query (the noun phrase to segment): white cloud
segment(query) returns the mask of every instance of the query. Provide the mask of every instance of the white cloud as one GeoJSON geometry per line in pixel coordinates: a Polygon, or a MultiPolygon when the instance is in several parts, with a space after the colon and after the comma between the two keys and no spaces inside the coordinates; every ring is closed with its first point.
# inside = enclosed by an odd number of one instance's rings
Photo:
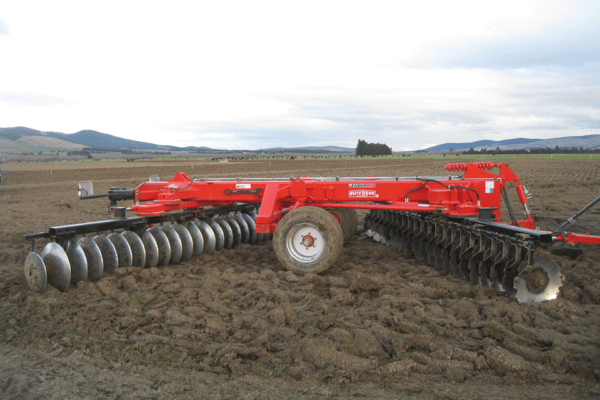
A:
{"type": "MultiPolygon", "coordinates": [[[[329,144],[354,147],[358,139],[387,143],[395,149],[421,148],[430,143],[476,140],[481,138],[547,135],[554,131],[584,129],[600,119],[598,64],[593,60],[548,69],[547,63],[557,59],[552,42],[572,32],[599,32],[590,22],[598,9],[595,2],[556,1],[454,2],[301,2],[177,2],[105,1],[100,4],[76,1],[7,1],[0,2],[1,21],[11,29],[0,36],[0,53],[5,61],[0,66],[0,126],[21,126],[69,133],[88,128],[128,138],[164,144],[236,148],[251,148],[329,144]],[[507,44],[520,43],[518,55],[506,53],[507,44]],[[468,58],[490,52],[476,62],[468,58]]],[[[577,49],[582,58],[586,48],[596,49],[598,41],[575,35],[562,48],[577,49]]]]}

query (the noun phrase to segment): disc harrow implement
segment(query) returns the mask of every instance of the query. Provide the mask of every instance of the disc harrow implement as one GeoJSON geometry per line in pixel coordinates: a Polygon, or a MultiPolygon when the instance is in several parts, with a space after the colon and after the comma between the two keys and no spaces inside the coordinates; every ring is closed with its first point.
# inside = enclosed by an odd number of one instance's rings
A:
{"type": "Polygon", "coordinates": [[[196,258],[248,244],[253,245],[273,238],[273,249],[281,264],[295,273],[323,273],[338,261],[344,245],[357,233],[358,219],[356,210],[366,210],[364,233],[375,241],[390,246],[401,246],[411,251],[416,259],[471,283],[491,287],[523,303],[551,300],[559,296],[562,277],[559,268],[548,256],[536,249],[556,242],[600,244],[600,237],[567,233],[568,225],[599,201],[600,197],[572,217],[554,232],[540,231],[535,226],[527,205],[529,192],[505,163],[478,162],[449,164],[445,170],[463,175],[400,177],[291,177],[287,178],[223,179],[191,178],[181,171],[171,181],[159,181],[155,175],[135,188],[110,188],[109,193],[94,195],[92,182],[86,181],[79,183],[79,198],[84,199],[109,198],[109,220],[54,227],[45,232],[25,235],[32,243],[33,251],[25,260],[25,279],[32,290],[42,293],[49,284],[64,292],[72,284],[87,280],[96,281],[120,268],[152,268],[187,263],[196,258]],[[525,217],[519,220],[509,201],[505,185],[513,183],[525,217]],[[36,240],[49,240],[41,254],[35,252],[36,240]],[[132,201],[130,206],[118,206],[121,201],[132,201]],[[508,211],[507,223],[500,217],[508,211]]]}

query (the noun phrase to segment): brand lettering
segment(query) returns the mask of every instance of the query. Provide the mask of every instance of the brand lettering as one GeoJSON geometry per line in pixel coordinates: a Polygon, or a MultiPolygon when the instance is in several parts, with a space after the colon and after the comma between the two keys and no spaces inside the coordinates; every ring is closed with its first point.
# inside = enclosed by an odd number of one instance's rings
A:
{"type": "Polygon", "coordinates": [[[349,193],[349,197],[375,197],[375,198],[379,197],[379,196],[375,190],[351,190],[347,193],[349,193]]]}
{"type": "Polygon", "coordinates": [[[354,188],[375,188],[377,184],[373,183],[361,183],[359,184],[349,184],[349,187],[354,188]]]}

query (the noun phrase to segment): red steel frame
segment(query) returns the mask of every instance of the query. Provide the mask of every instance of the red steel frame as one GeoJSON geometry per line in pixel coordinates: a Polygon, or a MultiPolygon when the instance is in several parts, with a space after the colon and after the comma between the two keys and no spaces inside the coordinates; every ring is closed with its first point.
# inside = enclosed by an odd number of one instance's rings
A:
{"type": "MultiPolygon", "coordinates": [[[[507,182],[514,182],[520,203],[525,209],[525,219],[516,222],[521,228],[536,229],[527,206],[527,196],[524,187],[511,169],[504,163],[479,162],[450,164],[445,167],[449,171],[465,171],[462,177],[423,178],[312,178],[308,177],[273,180],[204,180],[191,179],[184,173],[179,173],[169,182],[144,182],[134,190],[136,204],[129,209],[141,216],[159,216],[171,211],[185,209],[197,209],[208,206],[226,206],[242,203],[261,205],[256,221],[256,233],[274,233],[275,228],[285,213],[303,206],[313,206],[325,208],[377,209],[384,210],[439,213],[454,217],[477,217],[482,209],[490,209],[492,221],[500,221],[501,194],[507,182]],[[487,171],[496,167],[500,170],[497,175],[487,171]]],[[[553,239],[571,244],[576,243],[600,244],[600,237],[596,236],[566,233],[558,235],[553,239]]]]}
{"type": "MultiPolygon", "coordinates": [[[[450,164],[445,168],[450,171],[460,170],[465,172],[462,177],[426,178],[341,178],[318,179],[306,177],[283,180],[192,180],[184,173],[179,173],[169,182],[144,182],[135,189],[136,204],[129,209],[142,216],[158,216],[170,211],[185,209],[197,209],[207,206],[225,206],[240,203],[259,204],[260,208],[256,223],[258,233],[272,233],[285,212],[304,206],[312,206],[328,208],[380,209],[385,210],[439,213],[455,217],[477,217],[481,209],[491,209],[492,220],[500,221],[501,192],[508,181],[515,183],[520,202],[526,207],[527,200],[524,189],[516,175],[503,163],[471,163],[467,164],[450,164]],[[495,167],[499,167],[499,174],[485,171],[495,167]]],[[[534,229],[533,221],[526,208],[526,219],[518,222],[521,227],[534,229]]]]}

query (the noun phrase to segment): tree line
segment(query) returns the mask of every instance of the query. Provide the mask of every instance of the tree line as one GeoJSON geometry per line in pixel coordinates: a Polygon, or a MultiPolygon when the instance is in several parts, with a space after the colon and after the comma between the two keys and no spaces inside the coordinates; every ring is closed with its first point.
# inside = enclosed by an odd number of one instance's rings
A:
{"type": "Polygon", "coordinates": [[[492,155],[501,154],[596,154],[600,153],[600,148],[591,149],[580,147],[561,147],[557,146],[553,148],[548,147],[542,148],[533,148],[529,150],[524,149],[506,150],[501,150],[498,146],[495,150],[483,148],[479,150],[476,150],[472,147],[467,151],[462,152],[465,154],[494,154],[492,155]]]}
{"type": "Polygon", "coordinates": [[[356,156],[371,155],[369,156],[392,155],[392,149],[385,144],[377,143],[368,143],[365,141],[359,139],[355,152],[356,156]]]}

